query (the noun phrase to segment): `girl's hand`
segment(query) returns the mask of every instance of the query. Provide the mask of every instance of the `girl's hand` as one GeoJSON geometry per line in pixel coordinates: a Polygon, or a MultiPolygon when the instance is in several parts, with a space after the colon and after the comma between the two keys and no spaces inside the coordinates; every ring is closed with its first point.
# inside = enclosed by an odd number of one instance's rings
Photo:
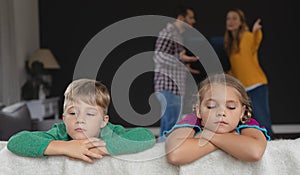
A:
{"type": "Polygon", "coordinates": [[[262,28],[261,23],[260,25],[261,19],[260,18],[256,20],[253,26],[252,31],[254,33],[260,29],[262,28]]]}

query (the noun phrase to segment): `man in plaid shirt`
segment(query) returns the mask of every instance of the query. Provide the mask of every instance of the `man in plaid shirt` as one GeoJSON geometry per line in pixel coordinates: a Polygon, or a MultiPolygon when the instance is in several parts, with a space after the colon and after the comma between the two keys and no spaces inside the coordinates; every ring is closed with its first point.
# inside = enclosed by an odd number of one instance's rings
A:
{"type": "MultiPolygon", "coordinates": [[[[157,97],[161,104],[162,110],[166,109],[161,117],[160,128],[160,136],[163,136],[163,131],[170,130],[173,126],[178,120],[181,112],[182,104],[183,96],[184,98],[185,89],[186,69],[187,69],[194,73],[198,70],[191,69],[188,64],[184,64],[187,62],[194,62],[198,60],[196,57],[187,56],[185,53],[186,52],[184,48],[182,43],[183,39],[181,34],[185,31],[186,27],[183,23],[184,22],[192,26],[195,22],[194,13],[192,9],[187,7],[180,7],[176,13],[177,20],[172,23],[168,23],[164,29],[160,32],[155,45],[155,53],[154,58],[155,65],[154,86],[155,92],[161,93],[157,95],[157,97]]],[[[159,138],[163,141],[164,141],[164,138],[159,138]]]]}

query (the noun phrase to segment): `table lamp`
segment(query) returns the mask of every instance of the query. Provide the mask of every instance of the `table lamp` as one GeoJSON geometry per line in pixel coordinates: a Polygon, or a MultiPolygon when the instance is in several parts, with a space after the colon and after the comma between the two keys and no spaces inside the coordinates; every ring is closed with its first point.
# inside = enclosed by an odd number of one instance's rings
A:
{"type": "Polygon", "coordinates": [[[32,55],[31,54],[28,61],[26,61],[26,68],[31,77],[30,78],[25,84],[22,88],[22,99],[26,100],[35,99],[43,99],[47,97],[50,93],[50,89],[52,84],[52,79],[51,75],[46,73],[46,70],[53,69],[59,69],[60,67],[51,51],[49,49],[43,48],[44,49],[40,49],[36,50],[32,55]]]}
{"type": "Polygon", "coordinates": [[[37,61],[42,63],[45,70],[46,69],[59,69],[60,67],[51,51],[48,49],[38,49],[30,56],[28,64],[29,68],[31,68],[33,62],[37,61]]]}

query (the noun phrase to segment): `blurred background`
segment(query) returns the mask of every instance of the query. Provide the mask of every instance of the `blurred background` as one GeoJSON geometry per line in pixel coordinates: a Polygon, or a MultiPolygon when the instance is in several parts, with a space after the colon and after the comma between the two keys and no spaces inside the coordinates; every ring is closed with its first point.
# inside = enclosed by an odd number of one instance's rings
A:
{"type": "MultiPolygon", "coordinates": [[[[224,1],[216,0],[152,0],[140,1],[126,0],[122,1],[114,0],[107,1],[93,0],[0,0],[1,19],[0,24],[0,51],[0,102],[4,105],[9,105],[22,100],[22,88],[31,75],[26,67],[33,53],[40,48],[46,48],[50,50],[58,66],[54,68],[45,68],[44,76],[46,91],[45,98],[59,97],[59,116],[62,112],[62,106],[63,94],[66,87],[72,80],[75,66],[84,47],[100,31],[114,23],[127,18],[142,15],[157,15],[172,16],[177,5],[184,4],[193,7],[197,23],[193,26],[206,37],[213,45],[225,70],[229,68],[227,57],[222,51],[222,41],[217,39],[222,38],[225,30],[225,14],[231,8],[238,7],[244,11],[250,28],[257,18],[261,18],[264,36],[259,52],[260,62],[267,75],[269,80],[270,105],[272,124],[280,126],[290,125],[294,128],[300,126],[300,118],[297,113],[299,95],[297,82],[299,78],[297,59],[299,54],[298,49],[298,44],[300,40],[299,27],[299,21],[296,17],[299,12],[299,2],[294,0],[278,1],[265,0],[261,1],[241,0],[228,0],[224,1]]],[[[155,37],[142,37],[127,41],[113,49],[99,69],[97,79],[110,87],[115,73],[125,60],[139,53],[154,50],[155,37]]],[[[148,96],[153,92],[153,71],[141,75],[135,79],[130,88],[130,103],[137,112],[142,114],[149,112],[148,96]]],[[[130,127],[135,125],[122,120],[112,104],[109,110],[111,122],[124,125],[130,127]]],[[[148,127],[159,126],[158,122],[148,127]]]]}

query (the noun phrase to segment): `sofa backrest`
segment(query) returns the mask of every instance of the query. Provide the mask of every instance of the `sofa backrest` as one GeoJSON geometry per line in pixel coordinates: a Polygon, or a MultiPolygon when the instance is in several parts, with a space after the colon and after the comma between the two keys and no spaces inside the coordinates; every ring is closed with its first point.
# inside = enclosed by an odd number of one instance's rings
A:
{"type": "Polygon", "coordinates": [[[31,131],[32,129],[32,125],[31,120],[30,113],[25,102],[19,102],[17,103],[3,108],[0,112],[0,140],[5,141],[6,141],[13,135],[18,132],[23,130],[27,130],[31,131]]]}

